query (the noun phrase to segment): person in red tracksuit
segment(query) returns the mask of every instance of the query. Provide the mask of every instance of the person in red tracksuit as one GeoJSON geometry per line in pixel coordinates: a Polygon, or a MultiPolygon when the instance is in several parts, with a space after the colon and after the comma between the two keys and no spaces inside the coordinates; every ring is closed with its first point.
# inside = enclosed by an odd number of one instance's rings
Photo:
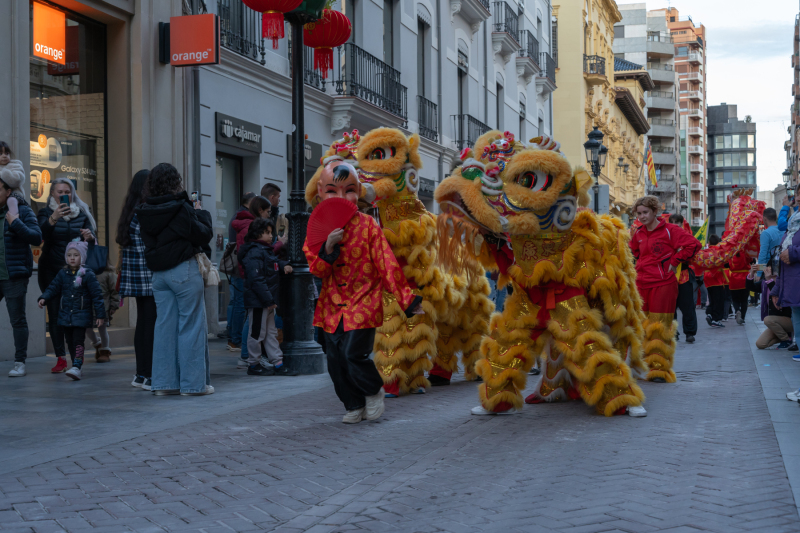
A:
{"type": "Polygon", "coordinates": [[[630,245],[633,254],[636,259],[637,287],[642,298],[645,316],[645,359],[650,369],[646,379],[651,381],[672,383],[676,381],[672,366],[675,347],[675,336],[677,325],[674,320],[678,291],[677,266],[688,261],[702,248],[698,240],[680,228],[656,217],[660,203],[655,196],[646,196],[637,200],[634,205],[634,212],[641,225],[632,235],[630,245]]]}
{"type": "MultiPolygon", "coordinates": [[[[726,269],[722,268],[706,270],[704,274],[704,283],[707,288],[710,303],[707,312],[706,319],[710,327],[726,327],[722,324],[725,298],[725,287],[728,283],[726,269]]],[[[709,247],[720,244],[720,239],[718,235],[713,234],[709,236],[709,247]]]]}

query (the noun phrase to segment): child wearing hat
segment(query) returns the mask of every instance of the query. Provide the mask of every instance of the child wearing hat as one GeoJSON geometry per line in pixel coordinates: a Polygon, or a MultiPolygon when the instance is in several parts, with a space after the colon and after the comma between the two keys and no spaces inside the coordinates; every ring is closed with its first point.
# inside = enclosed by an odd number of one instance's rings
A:
{"type": "Polygon", "coordinates": [[[44,307],[48,300],[61,296],[61,305],[58,317],[58,325],[63,328],[73,367],[65,374],[74,380],[80,380],[82,376],[82,366],[84,358],[84,341],[87,328],[93,327],[93,309],[97,328],[105,322],[105,309],[103,295],[95,274],[89,269],[84,268],[88,247],[87,242],[70,242],[66,249],[66,265],[58,274],[40,297],[38,304],[40,309],[44,307]]]}

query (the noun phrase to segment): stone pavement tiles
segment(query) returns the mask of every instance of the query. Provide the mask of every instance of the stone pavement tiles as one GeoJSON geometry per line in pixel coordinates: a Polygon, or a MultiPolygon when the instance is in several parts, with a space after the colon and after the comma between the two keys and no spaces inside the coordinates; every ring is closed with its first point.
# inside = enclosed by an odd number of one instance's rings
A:
{"type": "MultiPolygon", "coordinates": [[[[474,417],[468,411],[478,401],[474,384],[462,382],[389,402],[383,419],[348,427],[340,422],[343,411],[325,377],[251,378],[233,373],[217,382],[217,394],[205,397],[160,397],[127,391],[131,362],[122,359],[108,365],[110,374],[118,367],[118,382],[82,380],[80,389],[44,385],[48,404],[39,403],[30,389],[0,416],[4,433],[32,403],[27,429],[39,419],[56,427],[73,415],[61,405],[74,405],[76,395],[89,404],[98,388],[105,398],[117,394],[125,401],[92,406],[96,416],[105,409],[136,412],[138,424],[130,435],[110,421],[104,432],[94,432],[90,420],[76,420],[98,445],[71,441],[63,457],[48,461],[50,451],[62,452],[57,433],[43,445],[29,443],[41,458],[38,463],[23,455],[0,473],[0,531],[156,531],[405,532],[540,531],[593,532],[800,531],[797,509],[744,327],[712,330],[702,324],[694,346],[680,342],[676,357],[678,384],[643,383],[649,414],[645,419],[599,417],[581,403],[529,406],[519,415],[503,417],[474,417]]],[[[43,382],[52,376],[30,376],[43,382]]]]}

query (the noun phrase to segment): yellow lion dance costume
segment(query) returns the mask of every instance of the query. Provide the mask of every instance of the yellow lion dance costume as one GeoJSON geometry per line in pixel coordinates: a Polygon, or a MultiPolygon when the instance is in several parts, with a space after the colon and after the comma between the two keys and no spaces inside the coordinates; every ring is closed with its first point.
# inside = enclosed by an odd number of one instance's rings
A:
{"type": "MultiPolygon", "coordinates": [[[[458,370],[457,352],[461,352],[465,376],[469,381],[476,378],[474,367],[480,355],[480,342],[489,330],[489,320],[494,307],[488,297],[490,291],[483,269],[477,261],[469,261],[462,276],[452,276],[443,272],[437,265],[436,217],[427,211],[416,195],[419,187],[418,173],[422,166],[418,151],[419,135],[407,137],[397,129],[379,128],[360,137],[356,131],[333,144],[322,160],[325,164],[334,160],[347,160],[357,167],[363,187],[363,202],[376,206],[384,233],[415,294],[422,295],[425,314],[407,318],[393,296],[383,293],[384,323],[375,334],[375,363],[384,381],[386,394],[420,393],[430,386],[449,384],[452,373],[458,370]],[[430,381],[424,374],[430,371],[430,381]]],[[[313,207],[316,203],[316,173],[306,188],[306,199],[313,207]]]]}
{"type": "Polygon", "coordinates": [[[577,207],[587,205],[591,180],[584,170],[574,173],[556,143],[542,137],[530,140],[537,145],[528,147],[515,141],[512,134],[493,131],[480,137],[473,152],[462,153],[462,165],[437,187],[435,198],[444,211],[439,217],[440,258],[445,265],[457,269],[465,254],[477,257],[486,268],[500,271],[499,285],[510,283],[513,289],[502,313],[491,316],[491,334],[483,340],[476,372],[484,379],[478,390],[481,405],[473,409],[473,414],[499,414],[521,409],[527,373],[540,354],[545,363],[536,391],[526,399],[529,404],[580,398],[606,416],[627,412],[632,416],[645,416],[644,398],[630,367],[641,373],[647,371],[642,359],[642,303],[635,286],[635,272],[628,244],[629,234],[620,220],[577,207]]]}

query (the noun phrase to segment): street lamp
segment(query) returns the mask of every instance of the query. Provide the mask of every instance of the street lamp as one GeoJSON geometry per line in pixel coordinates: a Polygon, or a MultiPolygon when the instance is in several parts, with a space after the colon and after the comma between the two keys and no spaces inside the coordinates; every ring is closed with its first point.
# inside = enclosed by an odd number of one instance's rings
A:
{"type": "Polygon", "coordinates": [[[784,184],[788,184],[790,180],[790,178],[792,174],[791,170],[788,168],[783,171],[782,176],[784,184]]]}
{"type": "Polygon", "coordinates": [[[589,164],[591,171],[595,178],[595,183],[593,187],[594,193],[594,204],[595,212],[599,214],[599,178],[602,168],[604,168],[608,152],[608,149],[602,143],[604,136],[596,125],[588,135],[588,140],[584,145],[588,165],[589,164]]]}

